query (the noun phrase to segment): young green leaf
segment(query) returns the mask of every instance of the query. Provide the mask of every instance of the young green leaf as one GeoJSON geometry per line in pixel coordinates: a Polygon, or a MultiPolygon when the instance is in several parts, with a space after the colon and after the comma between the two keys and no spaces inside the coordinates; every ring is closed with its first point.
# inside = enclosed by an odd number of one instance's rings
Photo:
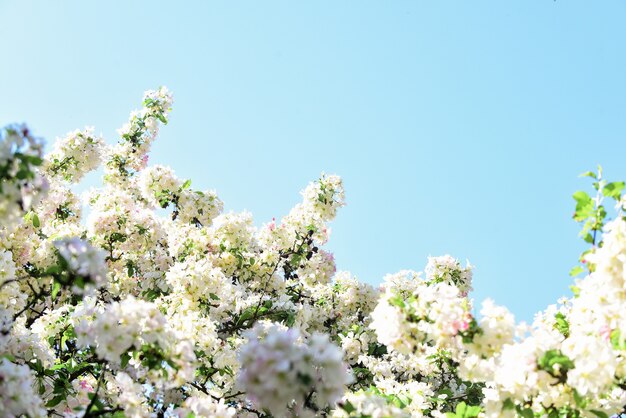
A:
{"type": "Polygon", "coordinates": [[[619,200],[621,196],[621,192],[624,190],[625,184],[624,182],[613,182],[605,185],[605,186],[602,190],[602,192],[604,196],[612,198],[616,200],[619,200]]]}

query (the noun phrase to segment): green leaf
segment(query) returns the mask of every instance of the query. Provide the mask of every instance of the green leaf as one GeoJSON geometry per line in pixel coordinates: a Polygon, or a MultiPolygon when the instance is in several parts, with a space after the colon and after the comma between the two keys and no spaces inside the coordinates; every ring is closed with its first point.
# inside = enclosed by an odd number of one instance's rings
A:
{"type": "Polygon", "coordinates": [[[61,394],[56,396],[49,401],[47,402],[45,406],[48,408],[52,408],[56,406],[62,402],[64,399],[65,401],[66,396],[65,394],[61,394]]]}
{"type": "Polygon", "coordinates": [[[189,179],[185,181],[181,187],[182,190],[189,188],[191,185],[191,180],[189,179]]]}
{"type": "Polygon", "coordinates": [[[616,329],[610,332],[610,341],[612,345],[615,350],[622,350],[626,349],[626,341],[622,340],[621,333],[619,329],[616,329]]]}
{"type": "Polygon", "coordinates": [[[557,312],[555,316],[555,321],[554,328],[567,338],[568,337],[570,332],[569,329],[569,323],[566,318],[564,314],[560,312],[557,312]]]}
{"type": "Polygon", "coordinates": [[[558,365],[559,369],[558,375],[560,376],[569,370],[574,368],[574,363],[570,358],[563,354],[558,350],[551,349],[545,352],[543,356],[539,359],[538,363],[539,367],[554,376],[555,371],[555,366],[558,365]]]}
{"type": "Polygon", "coordinates": [[[401,308],[405,308],[405,303],[401,296],[397,295],[392,297],[391,296],[388,300],[388,302],[391,306],[395,306],[401,308]]]}
{"type": "Polygon", "coordinates": [[[475,418],[479,416],[481,411],[481,410],[480,406],[469,406],[466,411],[466,413],[465,417],[468,418],[475,418]]]}
{"type": "Polygon", "coordinates": [[[43,163],[43,159],[40,157],[33,155],[23,155],[22,159],[27,162],[28,162],[33,165],[38,166],[42,164],[43,163]]]}
{"type": "Polygon", "coordinates": [[[594,208],[594,202],[591,198],[586,192],[582,191],[578,191],[573,194],[573,199],[577,201],[574,217],[575,220],[579,222],[584,220],[593,214],[594,208]]]}
{"type": "Polygon", "coordinates": [[[447,412],[446,416],[450,418],[475,418],[479,416],[481,409],[479,406],[469,406],[464,402],[460,402],[456,407],[455,413],[447,412]]]}
{"type": "Polygon", "coordinates": [[[577,191],[573,194],[574,201],[575,200],[578,202],[586,203],[591,201],[592,200],[590,196],[584,191],[579,191],[581,190],[577,191]]]}
{"type": "Polygon", "coordinates": [[[340,404],[340,406],[343,410],[349,414],[355,411],[356,411],[356,409],[350,402],[346,400],[346,401],[340,404]]]}
{"type": "Polygon", "coordinates": [[[507,398],[503,403],[503,409],[506,410],[510,410],[515,408],[515,406],[513,402],[510,398],[507,398]]]}
{"type": "Polygon", "coordinates": [[[404,400],[400,398],[400,397],[396,395],[392,395],[390,401],[391,399],[391,404],[401,409],[405,408],[407,405],[406,399],[404,400]]]}
{"type": "Polygon", "coordinates": [[[520,409],[519,412],[520,415],[525,418],[534,418],[534,414],[532,410],[528,408],[524,408],[526,409],[520,409]]]}
{"type": "Polygon", "coordinates": [[[41,224],[40,223],[40,219],[39,219],[37,214],[33,212],[32,219],[32,223],[35,228],[39,228],[41,224]]]}
{"type": "Polygon", "coordinates": [[[596,410],[590,410],[589,412],[600,418],[609,418],[609,415],[602,411],[596,410]]]}
{"type": "Polygon", "coordinates": [[[580,174],[579,177],[590,177],[596,179],[597,179],[597,175],[593,172],[591,171],[587,171],[585,172],[580,174]]]}
{"type": "Polygon", "coordinates": [[[31,172],[27,170],[23,169],[21,169],[16,173],[15,177],[20,180],[23,180],[28,178],[31,174],[31,172]]]}
{"type": "Polygon", "coordinates": [[[126,352],[122,354],[120,358],[121,360],[121,367],[124,368],[127,366],[130,360],[131,356],[126,352]]]}
{"type": "Polygon", "coordinates": [[[63,369],[67,366],[66,365],[65,363],[60,363],[62,364],[57,364],[49,368],[49,370],[54,371],[58,370],[63,369]]]}
{"type": "Polygon", "coordinates": [[[241,313],[241,314],[237,321],[237,325],[241,325],[242,324],[253,317],[256,310],[254,307],[249,307],[241,313]]]}
{"type": "Polygon", "coordinates": [[[572,277],[573,277],[577,276],[585,271],[585,269],[581,266],[574,266],[570,271],[569,275],[572,277]]]}
{"type": "Polygon", "coordinates": [[[310,376],[311,375],[298,373],[296,377],[302,383],[307,386],[311,385],[313,381],[313,378],[310,376]]]}
{"type": "Polygon", "coordinates": [[[51,296],[52,300],[56,300],[57,297],[59,292],[61,289],[61,285],[59,282],[55,281],[54,282],[52,286],[51,296]]]}
{"type": "Polygon", "coordinates": [[[577,390],[574,390],[573,392],[573,396],[577,407],[580,408],[584,409],[586,406],[587,402],[584,397],[583,397],[579,394],[577,390]]]}
{"type": "Polygon", "coordinates": [[[604,196],[612,198],[616,200],[619,200],[621,196],[621,192],[624,190],[625,184],[624,182],[612,182],[612,183],[605,184],[607,185],[602,189],[602,192],[604,196]]]}

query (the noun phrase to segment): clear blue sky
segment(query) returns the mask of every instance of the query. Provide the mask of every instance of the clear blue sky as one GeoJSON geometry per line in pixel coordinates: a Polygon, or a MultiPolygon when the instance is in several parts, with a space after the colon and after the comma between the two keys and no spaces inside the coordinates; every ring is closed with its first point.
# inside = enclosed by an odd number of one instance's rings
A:
{"type": "Polygon", "coordinates": [[[113,143],[116,130],[139,104],[143,91],[164,84],[176,93],[171,122],[154,147],[151,162],[171,165],[182,178],[192,178],[194,187],[217,189],[229,210],[251,210],[258,224],[283,215],[301,198],[297,192],[322,171],[344,176],[348,205],[335,221],[330,245],[341,269],[350,270],[369,283],[380,283],[384,274],[407,268],[422,270],[428,255],[451,254],[476,265],[474,298],[479,301],[488,296],[509,307],[519,319],[531,319],[534,312],[568,293],[569,272],[583,246],[578,242],[571,193],[587,184],[576,176],[601,162],[609,178],[626,179],[626,3],[622,1],[393,1],[314,1],[162,2],[0,1],[0,123],[27,121],[38,134],[51,139],[84,125],[93,125],[113,143]]]}

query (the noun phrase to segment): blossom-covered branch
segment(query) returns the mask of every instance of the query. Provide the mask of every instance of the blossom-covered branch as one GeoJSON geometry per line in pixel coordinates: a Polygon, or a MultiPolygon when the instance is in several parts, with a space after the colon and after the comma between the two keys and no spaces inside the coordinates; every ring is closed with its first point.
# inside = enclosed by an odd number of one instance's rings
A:
{"type": "Polygon", "coordinates": [[[605,417],[622,412],[626,403],[626,222],[622,213],[624,183],[604,181],[601,173],[585,173],[594,179],[595,197],[577,191],[575,220],[583,224],[582,236],[591,246],[572,273],[578,275],[572,296],[538,314],[533,325],[517,324],[508,310],[487,299],[477,315],[470,296],[473,269],[450,256],[430,257],[423,273],[407,270],[386,276],[379,289],[362,282],[347,272],[337,272],[333,255],[323,247],[330,238],[330,224],[346,201],[340,176],[323,174],[302,191],[302,201],[282,218],[257,227],[250,213],[224,213],[224,205],[214,190],[195,190],[190,180],[179,179],[170,167],[148,164],[148,154],[161,125],[168,122],[173,97],[165,87],[145,93],[142,108],[132,113],[115,145],[109,145],[90,128],[73,131],[57,141],[48,155],[42,154],[42,144],[25,125],[10,125],[0,132],[0,416],[7,417],[286,417],[605,417]],[[71,187],[100,166],[105,170],[101,185],[80,198],[71,187]],[[615,215],[611,218],[605,202],[617,204],[615,215]],[[83,205],[89,206],[89,216],[83,218],[83,205]]]}

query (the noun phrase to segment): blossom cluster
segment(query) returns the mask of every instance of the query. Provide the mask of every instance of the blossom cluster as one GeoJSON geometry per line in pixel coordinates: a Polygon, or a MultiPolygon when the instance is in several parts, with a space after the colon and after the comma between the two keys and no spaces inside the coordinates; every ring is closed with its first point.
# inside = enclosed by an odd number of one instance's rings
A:
{"type": "Polygon", "coordinates": [[[342,396],[351,377],[342,362],[342,351],[330,342],[326,334],[313,334],[306,343],[301,341],[299,331],[272,323],[267,324],[260,322],[246,334],[248,341],[239,352],[242,369],[239,378],[239,383],[246,392],[249,398],[256,406],[268,411],[275,416],[286,416],[290,410],[300,417],[304,408],[313,404],[324,408],[337,402],[342,396]]]}
{"type": "Polygon", "coordinates": [[[46,160],[44,165],[44,169],[47,175],[52,178],[57,178],[74,183],[79,182],[84,176],[88,172],[97,168],[100,164],[105,143],[102,137],[94,136],[94,127],[88,127],[83,130],[78,130],[68,133],[67,136],[56,141],[54,150],[46,156],[46,160]]]}
{"type": "Polygon", "coordinates": [[[0,129],[0,216],[5,228],[10,228],[46,194],[48,187],[47,179],[36,169],[42,164],[43,148],[43,141],[39,138],[35,137],[25,124],[13,124],[0,129]]]}
{"type": "Polygon", "coordinates": [[[141,110],[134,111],[119,132],[119,142],[110,146],[90,128],[73,132],[58,140],[49,154],[43,156],[42,143],[23,125],[11,125],[0,131],[0,415],[10,417],[102,417],[106,418],[301,417],[544,417],[601,418],[624,412],[626,401],[626,235],[624,182],[607,182],[593,172],[596,198],[577,191],[575,220],[583,224],[582,237],[592,247],[581,256],[572,296],[544,309],[530,325],[516,322],[511,312],[489,299],[476,309],[471,298],[473,269],[450,256],[429,257],[423,272],[404,270],[386,276],[378,288],[338,269],[333,255],[325,246],[331,235],[330,225],[345,202],[342,179],[327,173],[303,188],[301,201],[283,217],[258,226],[249,212],[226,212],[215,190],[195,190],[169,167],[148,164],[148,154],[162,124],[167,123],[173,97],[165,87],[145,93],[141,110]],[[102,183],[81,197],[72,189],[89,171],[104,168],[102,183]],[[608,219],[606,200],[617,203],[615,218],[608,219]]]}
{"type": "Polygon", "coordinates": [[[66,266],[66,270],[70,275],[74,276],[74,285],[72,289],[76,293],[82,293],[82,289],[89,285],[94,288],[99,288],[105,286],[107,270],[105,263],[106,254],[104,250],[92,246],[87,242],[75,237],[58,240],[53,243],[66,266]]]}
{"type": "Polygon", "coordinates": [[[105,165],[106,175],[109,181],[123,180],[146,167],[151,146],[158,133],[160,123],[167,123],[167,119],[173,100],[171,93],[164,86],[157,90],[145,92],[142,109],[132,112],[129,121],[117,131],[121,138],[120,142],[108,150],[107,161],[105,165]]]}
{"type": "Polygon", "coordinates": [[[0,392],[2,395],[2,403],[0,403],[0,414],[5,417],[12,418],[22,416],[45,416],[46,412],[44,408],[41,400],[35,393],[34,379],[28,366],[15,364],[6,359],[0,359],[0,392]]]}

